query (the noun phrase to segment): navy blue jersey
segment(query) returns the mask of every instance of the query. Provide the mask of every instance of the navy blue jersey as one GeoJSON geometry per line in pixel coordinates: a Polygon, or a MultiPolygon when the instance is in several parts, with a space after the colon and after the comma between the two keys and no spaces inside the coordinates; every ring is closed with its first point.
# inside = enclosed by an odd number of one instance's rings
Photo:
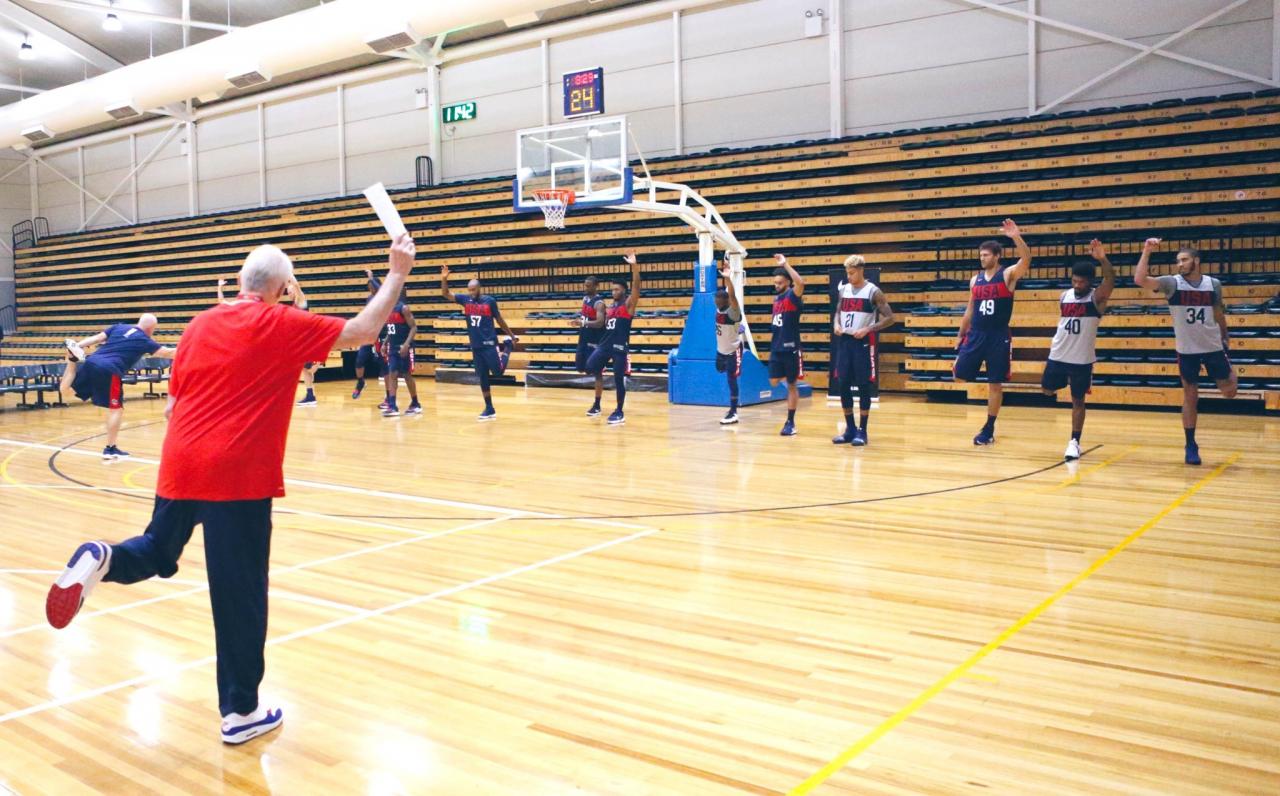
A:
{"type": "Polygon", "coordinates": [[[136,325],[116,324],[105,330],[106,340],[88,357],[90,361],[116,375],[123,375],[137,364],[138,360],[159,350],[162,346],[136,325]]]}
{"type": "MultiPolygon", "coordinates": [[[[594,321],[598,319],[598,311],[596,305],[603,300],[597,295],[595,296],[583,296],[580,317],[583,321],[594,321]]],[[[589,327],[584,325],[580,331],[579,338],[581,342],[598,343],[604,332],[603,327],[589,327]]]]}
{"type": "Polygon", "coordinates": [[[401,347],[409,338],[410,326],[405,315],[407,308],[402,304],[397,304],[385,323],[381,337],[386,340],[388,344],[397,348],[401,347]]]}
{"type": "Polygon", "coordinates": [[[1001,266],[989,280],[982,271],[978,274],[971,288],[971,299],[974,309],[971,328],[978,331],[1008,331],[1013,309],[1014,295],[1004,280],[1005,269],[1001,266]]]}
{"type": "Polygon", "coordinates": [[[616,349],[625,348],[629,343],[629,338],[633,317],[629,310],[625,301],[616,303],[607,310],[604,333],[600,343],[601,347],[612,346],[616,349]]]}
{"type": "Polygon", "coordinates": [[[775,298],[772,309],[772,335],[770,347],[771,352],[793,352],[801,350],[800,318],[803,307],[803,298],[790,288],[775,298]]]}
{"type": "Polygon", "coordinates": [[[467,318],[470,344],[473,349],[496,346],[497,340],[495,325],[495,318],[498,314],[498,303],[492,296],[483,295],[476,299],[461,295],[455,295],[454,300],[464,308],[464,313],[467,318]]]}

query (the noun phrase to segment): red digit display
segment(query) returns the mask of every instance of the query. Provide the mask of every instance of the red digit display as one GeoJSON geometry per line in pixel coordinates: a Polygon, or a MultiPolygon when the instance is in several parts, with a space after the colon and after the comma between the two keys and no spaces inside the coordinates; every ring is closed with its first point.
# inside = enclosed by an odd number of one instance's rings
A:
{"type": "Polygon", "coordinates": [[[577,71],[563,74],[564,100],[564,114],[566,118],[604,113],[604,99],[603,68],[577,71]]]}

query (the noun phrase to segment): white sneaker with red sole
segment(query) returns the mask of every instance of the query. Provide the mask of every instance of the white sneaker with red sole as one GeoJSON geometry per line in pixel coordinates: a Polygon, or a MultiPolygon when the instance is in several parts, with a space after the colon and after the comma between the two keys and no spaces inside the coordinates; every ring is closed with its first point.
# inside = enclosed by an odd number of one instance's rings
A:
{"type": "Polygon", "coordinates": [[[109,571],[112,551],[109,545],[100,541],[83,543],[73,554],[65,569],[50,589],[46,601],[46,616],[51,626],[58,629],[65,628],[79,612],[92,590],[109,571]]]}

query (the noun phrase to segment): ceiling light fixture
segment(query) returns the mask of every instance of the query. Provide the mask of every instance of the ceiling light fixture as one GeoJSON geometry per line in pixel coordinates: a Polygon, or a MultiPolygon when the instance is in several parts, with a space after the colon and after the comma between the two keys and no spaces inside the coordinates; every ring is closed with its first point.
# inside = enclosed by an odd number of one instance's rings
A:
{"type": "Polygon", "coordinates": [[[36,59],[36,54],[33,47],[29,41],[25,40],[20,46],[18,57],[23,61],[32,61],[36,59]]]}
{"type": "Polygon", "coordinates": [[[108,13],[101,24],[104,31],[113,32],[118,32],[122,30],[123,26],[119,17],[113,13],[108,13]]]}

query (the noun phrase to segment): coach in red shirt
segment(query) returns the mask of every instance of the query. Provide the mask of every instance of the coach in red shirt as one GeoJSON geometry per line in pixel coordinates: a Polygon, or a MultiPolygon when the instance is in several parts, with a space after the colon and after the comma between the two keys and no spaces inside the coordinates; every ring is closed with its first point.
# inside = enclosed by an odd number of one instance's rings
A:
{"type": "Polygon", "coordinates": [[[261,246],[249,255],[239,275],[240,296],[197,315],[186,328],[173,366],[167,415],[171,420],[164,443],[152,520],[144,534],[116,545],[90,541],[80,546],[49,593],[45,612],[54,628],[67,626],[97,582],[133,583],[157,576],[169,578],[178,570],[178,560],[196,525],[204,525],[205,553],[217,647],[217,678],[224,743],[241,743],[280,726],[283,712],[259,704],[258,689],[264,673],[272,498],[284,496],[283,461],[297,378],[305,362],[325,360],[330,350],[373,343],[402,291],[416,254],[412,238],[402,234],[390,247],[389,272],[377,293],[357,316],[349,320],[303,312],[278,302],[295,283],[290,259],[274,246],[261,246]]]}

